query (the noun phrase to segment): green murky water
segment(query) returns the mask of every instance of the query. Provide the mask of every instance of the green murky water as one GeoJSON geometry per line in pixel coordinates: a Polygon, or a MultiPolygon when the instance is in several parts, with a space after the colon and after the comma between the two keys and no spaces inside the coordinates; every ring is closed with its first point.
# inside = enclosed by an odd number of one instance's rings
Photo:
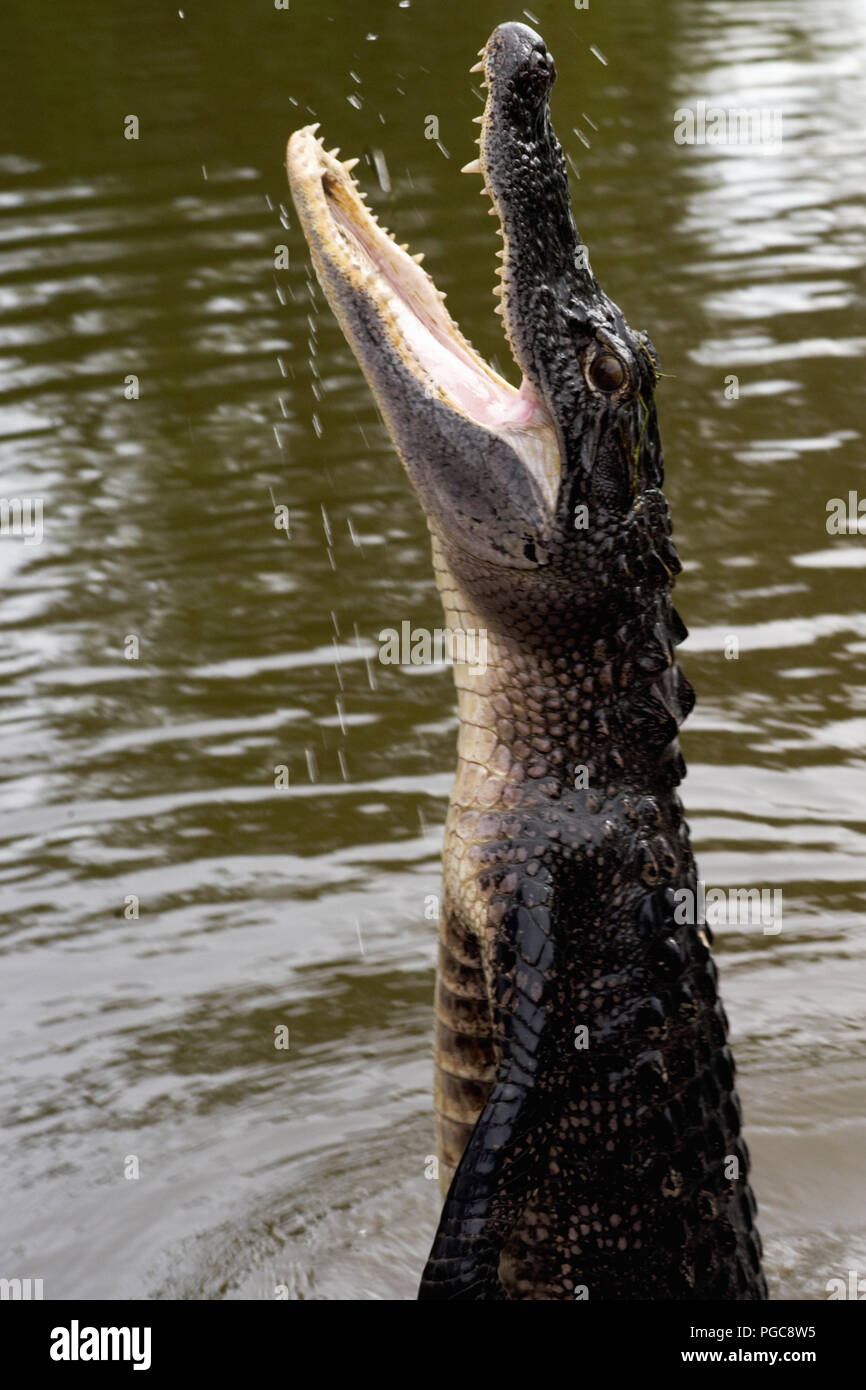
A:
{"type": "MultiPolygon", "coordinates": [[[[311,280],[280,164],[288,131],[317,117],[331,143],[360,156],[372,206],[419,251],[478,349],[510,371],[492,306],[494,227],[461,165],[472,156],[478,99],[467,70],[495,22],[528,14],[499,4],[422,0],[383,4],[192,0],[176,5],[18,1],[0,17],[0,461],[3,497],[42,500],[42,543],[2,536],[2,841],[2,1274],[43,1278],[46,1297],[271,1297],[277,1283],[301,1298],[410,1298],[436,1221],[438,1196],[423,1172],[432,1145],[430,1036],[435,934],[423,901],[437,889],[440,836],[455,749],[450,673],[380,667],[374,638],[382,626],[438,622],[425,526],[351,356],[311,280]],[[273,527],[273,502],[289,508],[290,535],[273,527]],[[274,247],[286,244],[290,269],[274,270],[274,247]],[[139,117],[139,140],[123,138],[127,116],[139,117]],[[289,767],[290,790],[273,786],[279,764],[289,767]],[[274,1049],[277,1026],[290,1029],[289,1049],[274,1049]]],[[[555,120],[572,164],[577,215],[603,285],[660,348],[668,486],[684,568],[677,601],[693,633],[682,659],[700,700],[684,734],[686,802],[706,883],[784,890],[783,931],[723,927],[717,934],[774,1297],[825,1298],[825,1281],[866,1261],[862,1200],[866,793],[866,537],[827,535],[827,499],[866,493],[862,446],[866,209],[866,12],[859,0],[570,5],[536,3],[533,12],[558,61],[555,120]],[[679,146],[673,112],[701,102],[782,110],[782,145],[679,146]]]]}

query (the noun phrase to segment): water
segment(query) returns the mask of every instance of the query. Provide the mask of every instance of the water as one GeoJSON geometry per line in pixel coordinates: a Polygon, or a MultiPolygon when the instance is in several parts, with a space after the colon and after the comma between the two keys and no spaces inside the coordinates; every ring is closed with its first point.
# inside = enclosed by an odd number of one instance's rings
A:
{"type": "MultiPolygon", "coordinates": [[[[521,14],[493,3],[295,4],[289,12],[216,0],[174,8],[29,0],[4,12],[0,45],[0,463],[4,496],[44,499],[43,543],[2,538],[2,1088],[3,1276],[43,1277],[46,1297],[236,1297],[411,1298],[439,1210],[424,1161],[433,1148],[430,1047],[438,858],[456,732],[449,672],[381,667],[374,657],[380,627],[439,622],[425,527],[351,356],[310,278],[280,163],[288,131],[315,118],[358,167],[374,208],[419,251],[479,350],[510,371],[492,304],[494,234],[474,180],[462,178],[480,108],[467,70],[495,22],[521,14]],[[288,508],[289,534],[274,527],[274,503],[288,508]],[[139,140],[124,139],[126,116],[139,116],[139,140]]],[[[700,699],[682,740],[691,772],[683,790],[706,883],[784,890],[782,933],[728,926],[717,931],[773,1297],[824,1298],[826,1280],[865,1266],[862,1200],[866,673],[865,538],[827,535],[827,500],[864,487],[861,429],[866,249],[866,14],[858,0],[648,5],[621,0],[585,11],[548,3],[533,10],[560,67],[553,114],[574,168],[575,207],[601,282],[659,348],[669,495],[685,570],[676,592],[693,634],[682,658],[700,699]],[[678,146],[673,112],[700,102],[783,110],[781,146],[678,146]]]]}

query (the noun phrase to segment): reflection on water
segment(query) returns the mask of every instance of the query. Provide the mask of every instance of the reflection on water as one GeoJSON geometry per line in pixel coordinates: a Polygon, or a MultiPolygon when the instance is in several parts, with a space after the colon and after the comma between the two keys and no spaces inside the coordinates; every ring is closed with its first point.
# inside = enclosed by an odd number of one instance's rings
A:
{"type": "MultiPolygon", "coordinates": [[[[440,834],[454,757],[455,720],[449,674],[379,666],[374,638],[382,626],[438,621],[424,524],[348,351],[312,283],[279,166],[287,131],[315,117],[344,152],[365,155],[371,202],[419,250],[479,349],[510,371],[492,307],[494,237],[457,169],[470,155],[478,104],[465,69],[504,7],[384,6],[374,21],[349,4],[240,16],[229,0],[149,16],[92,0],[72,14],[40,2],[19,11],[0,50],[0,450],[4,497],[43,499],[43,543],[2,538],[2,745],[3,1143],[5,1273],[44,1278],[46,1296],[273,1297],[410,1297],[436,1220],[437,1194],[423,1172],[432,1145],[430,1040],[434,936],[424,897],[437,891],[440,834]],[[140,140],[122,138],[126,114],[139,114],[140,140]],[[439,143],[423,138],[428,114],[438,114],[439,143]],[[275,502],[288,508],[288,533],[273,526],[275,502]],[[288,246],[289,270],[274,270],[276,246],[288,246]]],[[[854,0],[654,6],[621,0],[596,12],[537,12],[561,71],[553,109],[575,173],[576,211],[604,286],[654,338],[667,373],[662,403],[671,502],[685,568],[677,595],[692,632],[683,660],[700,696],[683,741],[691,772],[684,791],[706,883],[784,889],[784,926],[778,937],[729,926],[718,933],[774,1297],[824,1297],[826,1279],[863,1266],[866,1246],[856,1155],[863,1145],[864,741],[866,722],[864,539],[827,535],[827,501],[865,487],[861,455],[866,57],[866,14],[854,0]],[[676,146],[673,112],[699,103],[782,109],[782,146],[676,146]]]]}

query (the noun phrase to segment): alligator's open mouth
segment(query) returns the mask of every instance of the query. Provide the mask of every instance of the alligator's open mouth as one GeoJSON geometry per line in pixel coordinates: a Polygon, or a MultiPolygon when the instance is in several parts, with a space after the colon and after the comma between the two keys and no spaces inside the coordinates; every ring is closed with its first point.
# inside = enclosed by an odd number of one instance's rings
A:
{"type": "MultiPolygon", "coordinates": [[[[387,370],[387,363],[367,364],[358,337],[359,308],[374,312],[379,322],[379,359],[382,337],[429,399],[439,399],[445,406],[507,443],[526,465],[550,511],[555,507],[561,478],[560,455],[555,428],[549,412],[523,371],[519,390],[494,371],[467,341],[445,307],[444,297],[420,263],[422,257],[410,255],[367,209],[351,171],[357,161],[340,162],[337,151],[326,151],[314,125],[295,132],[288,143],[287,165],[292,191],[318,274],[376,393],[375,371],[387,370]]],[[[508,336],[508,245],[500,254],[502,284],[496,288],[508,336]]],[[[480,157],[465,169],[485,176],[483,137],[480,157]]]]}

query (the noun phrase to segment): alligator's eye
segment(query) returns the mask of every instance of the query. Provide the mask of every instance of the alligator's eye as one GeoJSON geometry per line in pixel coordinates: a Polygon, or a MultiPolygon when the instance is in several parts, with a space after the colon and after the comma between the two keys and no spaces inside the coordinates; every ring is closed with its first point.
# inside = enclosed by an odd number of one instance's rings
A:
{"type": "Polygon", "coordinates": [[[598,389],[607,393],[612,393],[621,387],[627,379],[627,374],[623,363],[616,355],[610,352],[602,352],[594,358],[589,369],[589,376],[592,384],[598,389]]]}

